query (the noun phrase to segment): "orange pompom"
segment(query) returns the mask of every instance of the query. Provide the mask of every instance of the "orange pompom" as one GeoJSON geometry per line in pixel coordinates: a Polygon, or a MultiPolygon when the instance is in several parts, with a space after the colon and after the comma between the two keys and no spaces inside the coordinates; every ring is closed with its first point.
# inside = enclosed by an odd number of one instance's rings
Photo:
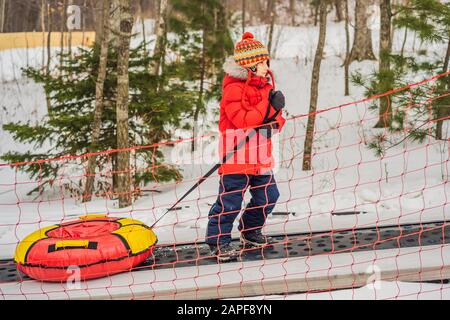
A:
{"type": "Polygon", "coordinates": [[[254,39],[254,35],[250,32],[245,32],[242,37],[242,41],[248,39],[254,39]]]}

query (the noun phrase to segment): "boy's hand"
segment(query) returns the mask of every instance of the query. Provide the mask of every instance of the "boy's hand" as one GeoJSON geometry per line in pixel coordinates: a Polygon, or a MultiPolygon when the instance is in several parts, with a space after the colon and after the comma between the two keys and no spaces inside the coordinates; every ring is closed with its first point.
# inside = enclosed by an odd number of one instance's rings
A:
{"type": "Polygon", "coordinates": [[[271,105],[278,111],[283,108],[285,107],[285,98],[282,92],[280,91],[275,91],[271,90],[269,94],[269,100],[271,105]]]}

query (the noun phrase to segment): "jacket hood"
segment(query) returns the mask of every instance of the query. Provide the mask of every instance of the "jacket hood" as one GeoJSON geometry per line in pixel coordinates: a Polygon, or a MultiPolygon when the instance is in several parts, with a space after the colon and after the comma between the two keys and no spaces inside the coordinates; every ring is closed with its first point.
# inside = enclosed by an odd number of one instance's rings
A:
{"type": "Polygon", "coordinates": [[[238,79],[247,80],[248,76],[248,70],[235,62],[233,56],[229,56],[225,61],[223,65],[223,68],[224,72],[230,76],[238,79]]]}
{"type": "Polygon", "coordinates": [[[233,56],[229,56],[225,61],[223,65],[223,69],[226,74],[223,83],[223,87],[225,87],[229,84],[235,82],[244,81],[247,83],[245,84],[261,87],[265,85],[271,78],[273,83],[273,75],[269,70],[270,79],[269,77],[263,78],[255,76],[251,76],[251,79],[248,79],[249,75],[249,70],[236,63],[233,56]]]}

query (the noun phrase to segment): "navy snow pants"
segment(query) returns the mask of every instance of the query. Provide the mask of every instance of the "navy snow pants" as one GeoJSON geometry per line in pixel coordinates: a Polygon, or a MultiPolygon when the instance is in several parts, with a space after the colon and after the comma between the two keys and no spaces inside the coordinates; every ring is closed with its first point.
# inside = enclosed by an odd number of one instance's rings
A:
{"type": "Polygon", "coordinates": [[[268,214],[271,213],[279,197],[279,193],[273,173],[265,175],[255,175],[237,174],[221,175],[218,198],[211,208],[209,214],[209,220],[207,228],[206,243],[216,245],[227,243],[231,242],[231,233],[234,221],[241,211],[241,207],[246,190],[250,186],[250,193],[252,197],[241,217],[238,229],[242,232],[250,232],[260,230],[264,225],[268,214]]]}

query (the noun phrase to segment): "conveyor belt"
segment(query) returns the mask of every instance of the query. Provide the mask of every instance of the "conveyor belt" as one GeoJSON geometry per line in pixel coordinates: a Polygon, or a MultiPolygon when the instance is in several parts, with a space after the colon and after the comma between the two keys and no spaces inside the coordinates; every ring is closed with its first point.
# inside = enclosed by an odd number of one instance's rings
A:
{"type": "MultiPolygon", "coordinates": [[[[364,251],[427,246],[450,243],[450,223],[444,222],[434,222],[430,223],[374,228],[343,230],[305,234],[295,234],[274,236],[278,243],[262,248],[244,248],[237,262],[270,259],[286,259],[292,257],[300,257],[364,251]]],[[[178,245],[160,245],[155,248],[153,256],[132,271],[139,271],[152,269],[175,268],[216,264],[216,259],[210,256],[209,247],[204,243],[178,245]]],[[[14,260],[0,260],[0,283],[24,281],[31,279],[17,271],[14,260]]],[[[233,240],[235,246],[240,246],[239,240],[233,240]]]]}

